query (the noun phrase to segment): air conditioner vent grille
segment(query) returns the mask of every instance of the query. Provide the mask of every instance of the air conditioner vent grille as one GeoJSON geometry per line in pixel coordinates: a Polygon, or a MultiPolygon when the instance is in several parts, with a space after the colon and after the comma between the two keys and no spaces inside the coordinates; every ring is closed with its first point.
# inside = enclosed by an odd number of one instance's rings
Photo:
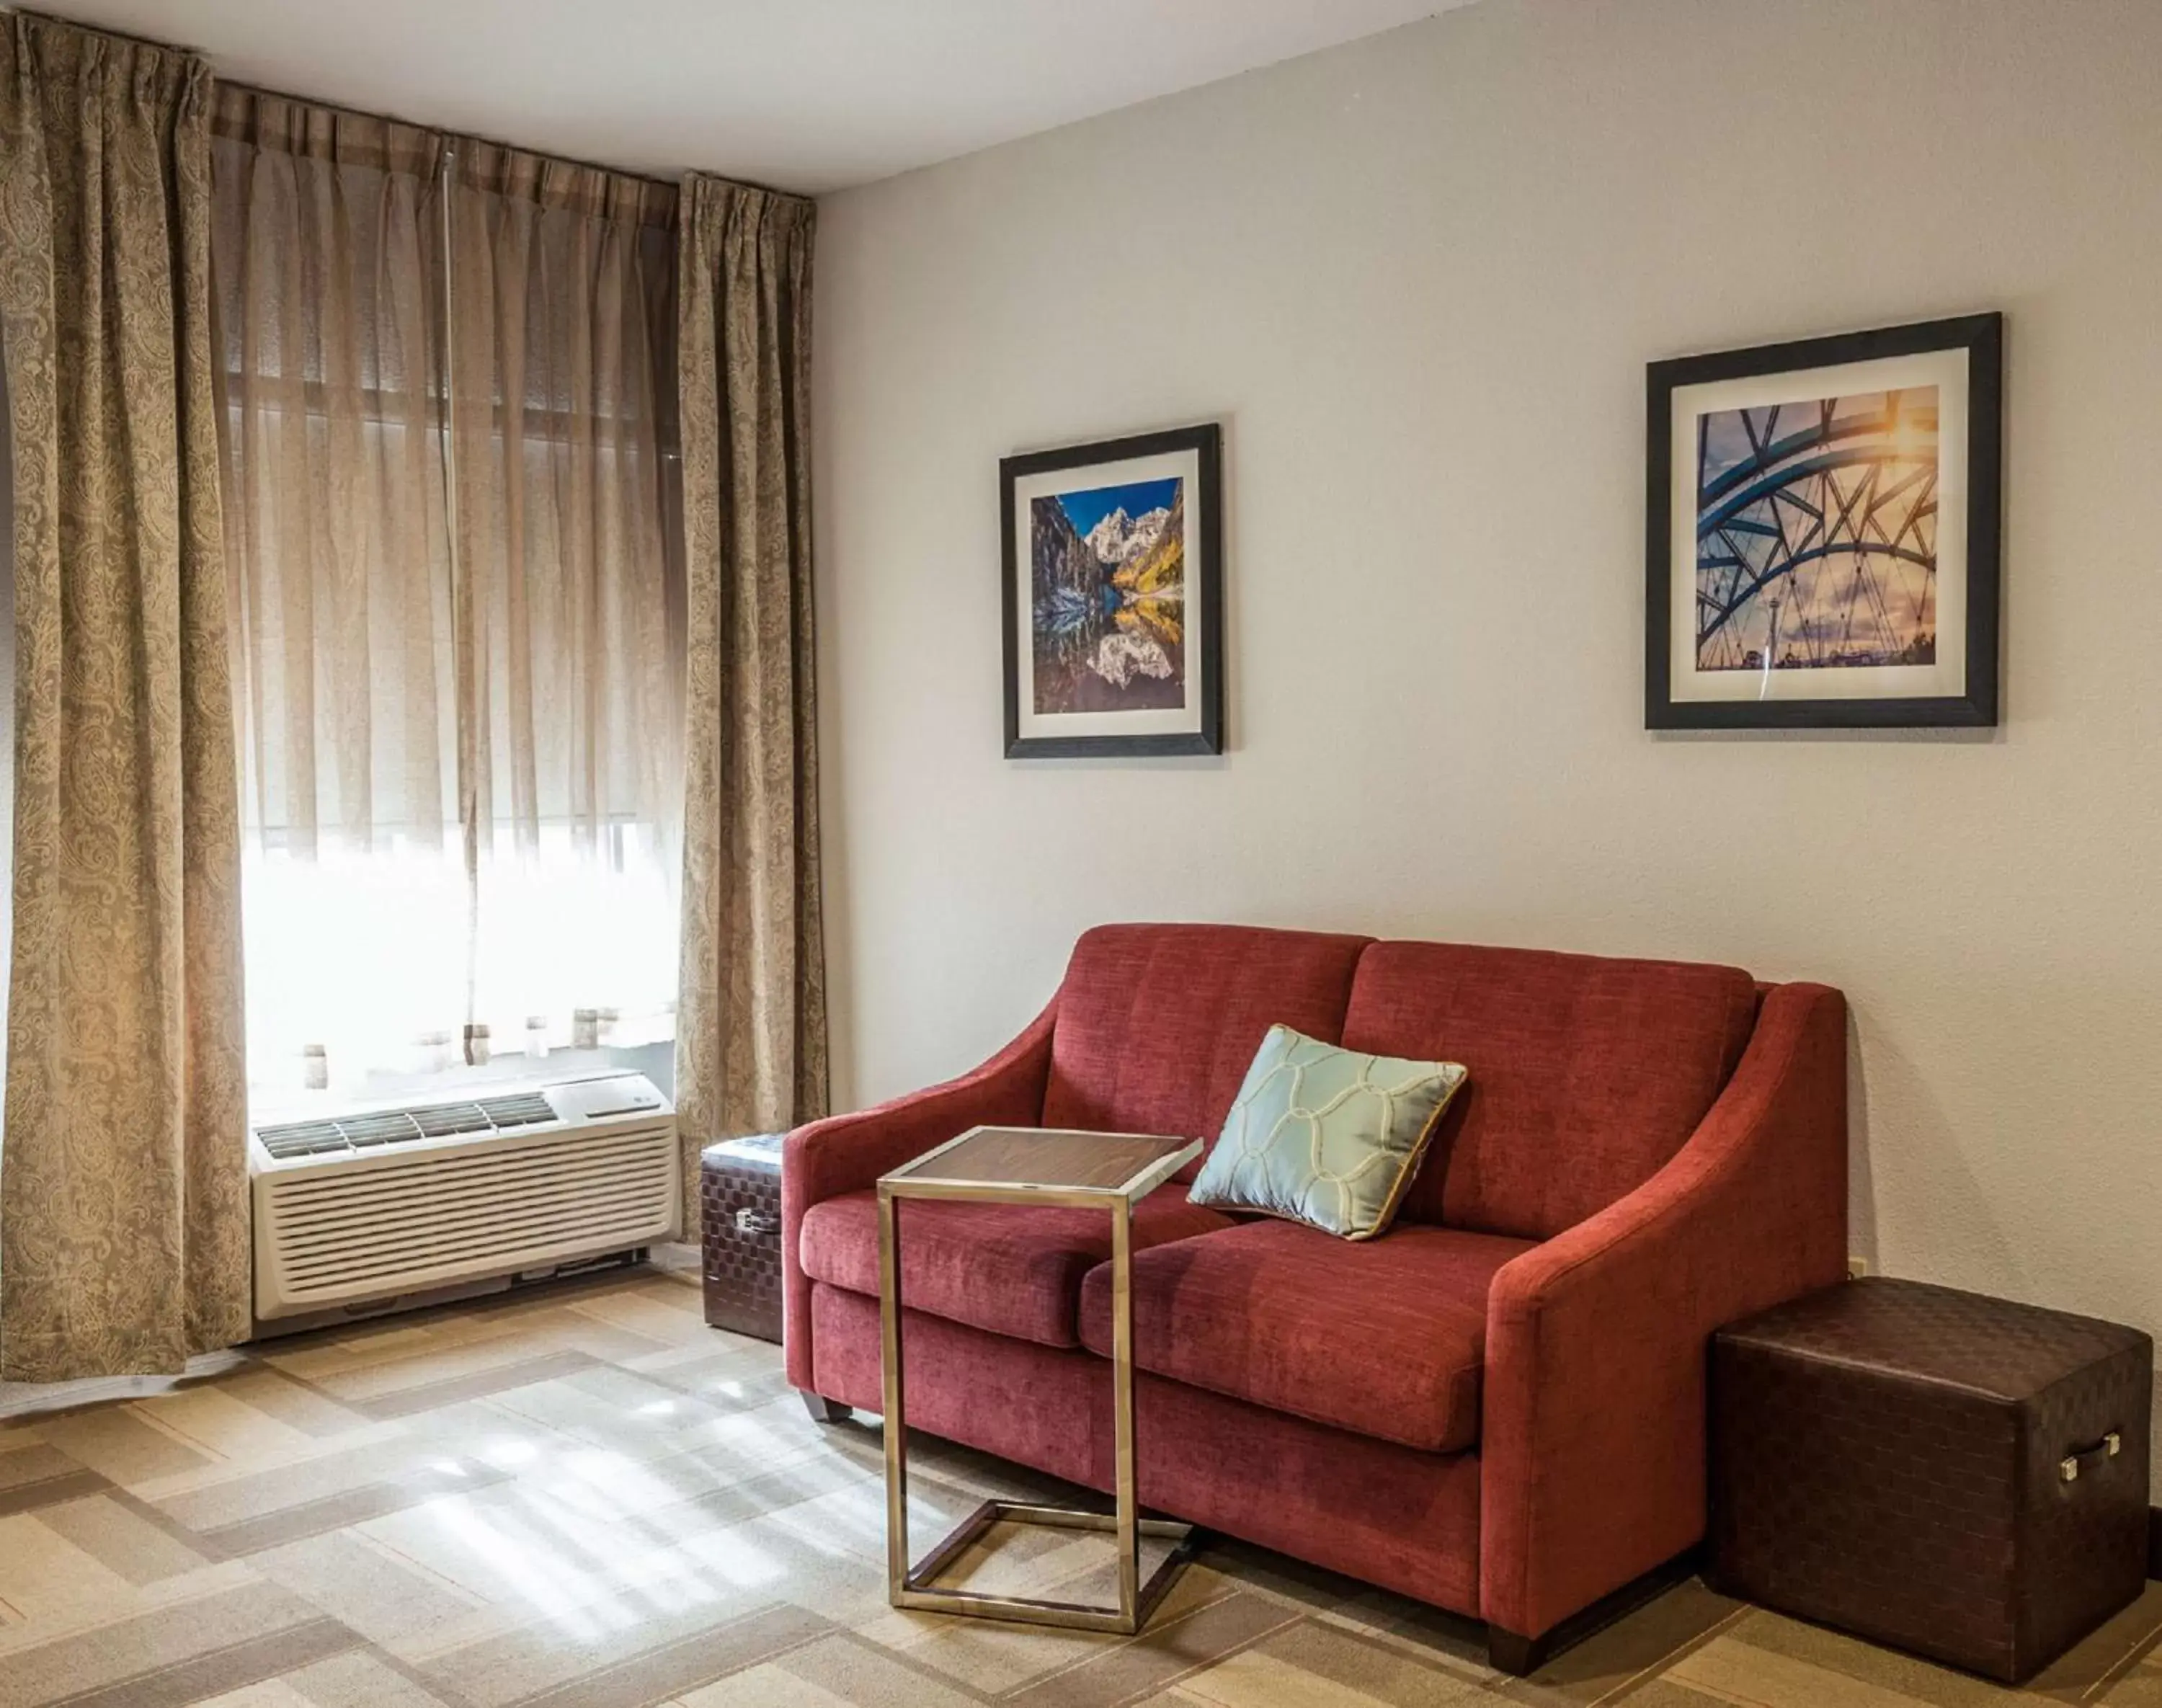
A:
{"type": "Polygon", "coordinates": [[[272,1156],[281,1160],[314,1154],[348,1151],[350,1147],[337,1121],[321,1120],[288,1124],[258,1129],[257,1136],[272,1156]]]}
{"type": "Polygon", "coordinates": [[[535,1093],[482,1100],[478,1106],[486,1120],[499,1129],[529,1125],[556,1119],[555,1111],[544,1094],[535,1093]]]}
{"type": "Polygon", "coordinates": [[[538,1092],[258,1127],[255,1134],[270,1156],[279,1160],[378,1147],[457,1135],[511,1130],[557,1120],[557,1113],[545,1095],[538,1092]]]}
{"type": "Polygon", "coordinates": [[[677,1209],[677,1159],[673,1123],[618,1130],[536,1134],[503,1149],[422,1152],[370,1170],[284,1173],[258,1179],[258,1286],[267,1283],[279,1310],[292,1310],[400,1293],[472,1276],[524,1268],[649,1244],[671,1233],[677,1209]]]}
{"type": "Polygon", "coordinates": [[[483,1132],[488,1131],[492,1124],[478,1104],[462,1103],[418,1108],[409,1112],[422,1136],[436,1137],[470,1132],[483,1132]]]}
{"type": "Polygon", "coordinates": [[[400,1110],[347,1119],[337,1123],[344,1136],[353,1148],[367,1148],[420,1136],[421,1130],[412,1116],[400,1110]]]}

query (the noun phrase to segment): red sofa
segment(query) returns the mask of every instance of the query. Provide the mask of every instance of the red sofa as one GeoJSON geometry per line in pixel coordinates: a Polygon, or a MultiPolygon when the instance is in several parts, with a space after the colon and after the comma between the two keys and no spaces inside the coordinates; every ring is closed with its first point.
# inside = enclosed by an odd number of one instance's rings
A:
{"type": "MultiPolygon", "coordinates": [[[[1086,933],[1050,1006],[995,1058],[953,1082],[791,1134],[783,1177],[787,1373],[822,1418],[881,1405],[875,1188],[876,1177],[977,1122],[1214,1136],[1271,1022],[1365,1052],[1462,1061],[1471,1070],[1391,1232],[1366,1244],[1193,1206],[1172,1183],[1137,1207],[1135,1267],[1140,1495],[1147,1506],[1486,1622],[1495,1663],[1520,1672],[1596,1620],[1632,1583],[1694,1548],[1705,1528],[1705,1345],[1712,1328],[1842,1277],[1847,1222],[1844,1000],[1815,984],[1759,985],[1734,969],[1218,926],[1116,925],[1086,933]]],[[[911,1424],[1101,1490],[1111,1485],[1106,1218],[1091,1212],[925,1203],[905,1209],[902,1282],[911,1424]]]]}

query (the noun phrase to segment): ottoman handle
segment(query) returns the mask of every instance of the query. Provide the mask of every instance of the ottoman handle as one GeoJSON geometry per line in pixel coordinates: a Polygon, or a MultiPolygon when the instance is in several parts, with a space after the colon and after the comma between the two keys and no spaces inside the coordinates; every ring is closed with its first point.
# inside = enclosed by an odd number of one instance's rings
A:
{"type": "Polygon", "coordinates": [[[779,1217],[748,1207],[741,1207],[734,1212],[734,1225],[739,1233],[760,1237],[770,1236],[780,1232],[781,1225],[779,1217]]]}
{"type": "Polygon", "coordinates": [[[2086,1448],[2077,1449],[2060,1460],[2059,1468],[2061,1481],[2068,1483],[2076,1481],[2081,1473],[2085,1462],[2092,1460],[2097,1463],[2118,1455],[2122,1449],[2122,1432],[2113,1429],[2104,1434],[2099,1441],[2086,1448]]]}

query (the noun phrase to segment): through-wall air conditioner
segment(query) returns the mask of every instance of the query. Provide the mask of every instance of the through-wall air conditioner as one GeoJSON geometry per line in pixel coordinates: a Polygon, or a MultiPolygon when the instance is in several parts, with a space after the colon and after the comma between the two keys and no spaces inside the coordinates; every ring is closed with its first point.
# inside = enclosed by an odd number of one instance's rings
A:
{"type": "Polygon", "coordinates": [[[254,1211],[255,1310],[259,1332],[279,1333],[409,1303],[420,1303],[633,1253],[676,1235],[681,1197],[680,1156],[671,1105],[644,1074],[615,1073],[546,1082],[505,1082],[463,1099],[361,1106],[253,1126],[249,1154],[254,1211]]]}

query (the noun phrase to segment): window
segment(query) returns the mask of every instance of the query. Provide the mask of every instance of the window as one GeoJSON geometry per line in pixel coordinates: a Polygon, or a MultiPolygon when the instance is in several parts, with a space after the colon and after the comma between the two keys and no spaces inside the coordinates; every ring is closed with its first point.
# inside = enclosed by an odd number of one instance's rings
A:
{"type": "Polygon", "coordinates": [[[671,1036],[677,974],[682,645],[680,558],[672,539],[672,190],[481,144],[450,149],[430,133],[227,88],[219,94],[212,255],[220,316],[246,850],[243,875],[251,1079],[266,1096],[321,1079],[346,1089],[528,1048],[646,1043],[671,1036]]]}

